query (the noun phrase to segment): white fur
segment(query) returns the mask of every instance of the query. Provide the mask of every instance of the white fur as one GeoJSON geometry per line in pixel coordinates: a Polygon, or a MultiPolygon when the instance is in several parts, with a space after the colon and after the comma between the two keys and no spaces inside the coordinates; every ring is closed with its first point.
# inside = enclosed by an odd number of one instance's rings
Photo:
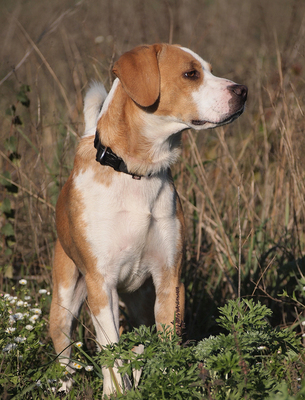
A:
{"type": "MultiPolygon", "coordinates": [[[[204,128],[210,128],[216,125],[226,118],[230,114],[229,101],[231,99],[231,95],[227,89],[228,86],[234,84],[231,81],[216,77],[209,72],[205,72],[204,81],[204,85],[201,86],[198,91],[194,92],[192,95],[194,101],[198,106],[198,119],[207,121],[209,124],[205,124],[204,128]]],[[[195,128],[200,129],[198,126],[195,128]]]]}
{"type": "Polygon", "coordinates": [[[200,62],[205,72],[208,71],[210,72],[210,68],[208,63],[199,56],[198,54],[191,50],[187,48],[183,47],[181,47],[181,51],[182,50],[192,55],[196,60],[200,62]]]}
{"type": "Polygon", "coordinates": [[[98,185],[94,185],[87,191],[87,182],[93,180],[92,171],[88,170],[75,177],[75,185],[83,194],[84,211],[86,231],[86,235],[94,256],[98,259],[99,270],[110,287],[118,286],[122,290],[134,291],[141,285],[148,276],[154,274],[157,267],[161,264],[172,265],[179,237],[179,221],[173,217],[173,199],[174,195],[171,187],[166,178],[165,173],[148,179],[134,180],[128,175],[120,174],[110,187],[106,187],[98,185]],[[96,227],[106,234],[96,235],[96,227]]]}
{"type": "Polygon", "coordinates": [[[228,86],[236,84],[232,81],[227,79],[217,77],[212,74],[208,63],[190,49],[184,48],[180,48],[184,51],[192,55],[195,59],[201,63],[204,76],[203,85],[196,91],[192,92],[192,98],[197,106],[198,118],[196,119],[207,121],[206,125],[200,126],[190,124],[191,128],[199,130],[212,128],[218,125],[230,115],[229,102],[232,96],[228,89],[228,86]]]}
{"type": "Polygon", "coordinates": [[[107,92],[103,85],[97,82],[93,82],[88,91],[85,97],[84,102],[84,107],[85,129],[84,136],[90,136],[95,134],[97,119],[98,114],[107,96],[107,92]]]}
{"type": "Polygon", "coordinates": [[[113,83],[110,91],[98,115],[97,120],[99,120],[103,114],[107,111],[110,104],[112,100],[117,87],[120,82],[119,83],[119,79],[116,78],[113,83]]]}
{"type": "MultiPolygon", "coordinates": [[[[93,320],[97,335],[97,342],[101,347],[119,340],[118,290],[132,292],[138,289],[149,276],[153,276],[156,283],[162,278],[158,275],[160,265],[165,265],[169,268],[174,264],[176,251],[180,237],[180,222],[174,215],[173,190],[164,173],[148,179],[134,180],[128,175],[120,174],[110,187],[98,185],[92,185],[88,191],[87,186],[93,179],[93,173],[90,169],[74,178],[76,187],[82,194],[84,207],[84,221],[86,228],[86,237],[94,255],[98,260],[98,271],[103,276],[105,284],[101,289],[109,294],[110,302],[93,320]],[[103,234],[97,234],[96,227],[103,234]]],[[[114,393],[114,386],[110,371],[103,367],[103,394],[114,393]]],[[[117,365],[120,361],[116,360],[113,372],[121,387],[123,379],[125,389],[131,387],[127,376],[121,377],[117,370],[117,365]]],[[[140,374],[139,370],[135,375],[135,381],[139,382],[140,374]]]]}

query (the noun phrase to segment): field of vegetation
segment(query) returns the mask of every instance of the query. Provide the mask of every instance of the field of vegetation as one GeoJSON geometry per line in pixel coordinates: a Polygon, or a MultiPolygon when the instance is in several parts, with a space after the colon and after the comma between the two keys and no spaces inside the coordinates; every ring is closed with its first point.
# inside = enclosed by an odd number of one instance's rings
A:
{"type": "Polygon", "coordinates": [[[183,205],[187,229],[187,236],[183,277],[186,289],[186,317],[182,338],[164,333],[165,340],[148,329],[132,330],[122,303],[122,337],[120,343],[96,354],[93,327],[85,304],[72,345],[76,372],[72,391],[60,397],[70,399],[102,399],[101,364],[112,365],[115,355],[131,362],[123,365],[124,373],[130,373],[132,368],[144,368],[139,387],[121,396],[132,399],[305,399],[305,351],[305,187],[305,2],[301,0],[131,0],[123,2],[119,0],[26,0],[2,0],[0,4],[0,124],[0,398],[48,399],[58,398],[57,390],[64,372],[57,362],[48,332],[48,316],[52,292],[51,270],[54,244],[56,239],[55,208],[57,197],[72,168],[75,149],[84,127],[82,109],[84,95],[91,80],[101,80],[109,91],[113,78],[111,68],[114,61],[124,52],[139,44],[162,42],[177,43],[190,48],[212,64],[214,74],[248,86],[249,94],[246,111],[235,123],[213,130],[184,132],[182,158],[172,171],[183,205]],[[140,357],[131,352],[136,343],[145,343],[145,353],[140,357]]]}

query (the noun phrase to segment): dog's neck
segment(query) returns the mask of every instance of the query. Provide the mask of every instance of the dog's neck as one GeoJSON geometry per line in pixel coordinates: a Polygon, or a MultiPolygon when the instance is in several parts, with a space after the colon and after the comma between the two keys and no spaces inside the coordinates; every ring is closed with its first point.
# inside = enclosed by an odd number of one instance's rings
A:
{"type": "Polygon", "coordinates": [[[153,175],[163,170],[167,170],[178,158],[180,154],[181,132],[177,131],[169,124],[164,124],[164,117],[158,116],[153,113],[149,113],[138,106],[134,102],[126,93],[119,82],[116,81],[111,90],[98,118],[97,129],[101,143],[105,146],[110,147],[113,152],[124,160],[130,173],[138,175],[153,175]],[[165,127],[161,134],[159,125],[165,127]]]}
{"type": "Polygon", "coordinates": [[[141,176],[130,173],[124,160],[116,155],[109,147],[103,145],[100,140],[98,131],[96,131],[94,142],[94,146],[97,151],[96,154],[96,161],[105,166],[109,166],[118,172],[122,172],[126,174],[131,175],[135,179],[139,180],[143,177],[141,176]]]}

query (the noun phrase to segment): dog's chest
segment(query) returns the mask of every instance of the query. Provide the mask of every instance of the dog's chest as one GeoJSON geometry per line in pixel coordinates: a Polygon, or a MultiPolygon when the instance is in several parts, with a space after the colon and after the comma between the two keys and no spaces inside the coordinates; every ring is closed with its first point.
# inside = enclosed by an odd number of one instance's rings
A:
{"type": "Polygon", "coordinates": [[[157,273],[160,268],[173,266],[180,237],[180,223],[176,215],[176,194],[173,187],[169,182],[166,174],[147,179],[135,180],[128,175],[119,173],[109,187],[94,182],[90,169],[79,176],[75,180],[75,186],[81,193],[84,207],[81,219],[85,223],[86,234],[91,250],[98,260],[98,268],[102,274],[115,281],[117,285],[123,289],[134,290],[141,285],[144,279],[150,274],[157,273]]]}

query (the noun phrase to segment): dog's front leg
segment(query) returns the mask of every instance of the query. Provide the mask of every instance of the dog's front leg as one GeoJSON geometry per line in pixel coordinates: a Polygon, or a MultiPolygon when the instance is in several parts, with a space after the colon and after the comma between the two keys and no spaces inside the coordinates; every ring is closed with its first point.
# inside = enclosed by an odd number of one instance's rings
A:
{"type": "MultiPolygon", "coordinates": [[[[88,302],[96,332],[97,340],[100,350],[108,344],[118,342],[119,338],[119,305],[118,296],[116,288],[109,288],[102,275],[98,273],[92,274],[86,274],[86,282],[88,294],[88,302]]],[[[115,392],[117,384],[121,388],[123,387],[121,375],[118,372],[118,368],[120,361],[116,360],[112,371],[105,367],[102,368],[103,372],[103,393],[108,395],[115,392]]],[[[131,384],[127,376],[123,376],[124,389],[131,389],[131,384]]]]}
{"type": "Polygon", "coordinates": [[[167,270],[162,279],[159,279],[155,284],[156,290],[155,313],[155,318],[157,329],[160,330],[162,329],[162,325],[168,326],[173,328],[175,323],[175,329],[178,334],[181,330],[181,325],[184,319],[184,310],[185,294],[184,287],[183,283],[181,283],[179,278],[171,275],[167,270]]]}

